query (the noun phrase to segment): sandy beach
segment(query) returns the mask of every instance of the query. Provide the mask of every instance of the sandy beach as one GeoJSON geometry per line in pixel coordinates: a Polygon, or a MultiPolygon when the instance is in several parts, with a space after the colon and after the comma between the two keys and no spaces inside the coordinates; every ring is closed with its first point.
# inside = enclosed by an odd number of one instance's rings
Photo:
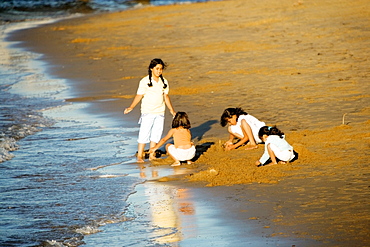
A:
{"type": "MultiPolygon", "coordinates": [[[[138,106],[128,115],[123,115],[122,110],[129,105],[135,95],[139,80],[146,74],[149,61],[157,56],[169,64],[164,73],[170,84],[170,95],[175,111],[186,111],[191,119],[193,137],[199,156],[193,165],[187,165],[189,172],[180,176],[161,177],[158,182],[207,189],[209,198],[228,198],[223,209],[230,210],[254,226],[254,234],[263,236],[302,239],[302,246],[311,246],[313,240],[317,246],[370,246],[370,195],[369,191],[370,103],[369,63],[370,53],[370,2],[365,0],[345,1],[314,0],[310,1],[228,0],[215,2],[139,8],[115,13],[93,15],[70,19],[15,33],[11,39],[23,41],[21,45],[43,55],[53,76],[73,80],[74,95],[66,101],[92,103],[89,112],[112,119],[124,127],[135,126],[140,113],[138,106]],[[254,150],[239,149],[227,152],[221,146],[228,138],[227,129],[220,126],[219,118],[226,107],[239,107],[269,125],[277,125],[286,135],[288,141],[300,155],[294,163],[256,168],[254,164],[263,153],[263,145],[254,150]]],[[[170,170],[171,158],[164,157],[144,166],[170,170]]],[[[170,127],[170,117],[168,112],[165,131],[170,127]]]]}

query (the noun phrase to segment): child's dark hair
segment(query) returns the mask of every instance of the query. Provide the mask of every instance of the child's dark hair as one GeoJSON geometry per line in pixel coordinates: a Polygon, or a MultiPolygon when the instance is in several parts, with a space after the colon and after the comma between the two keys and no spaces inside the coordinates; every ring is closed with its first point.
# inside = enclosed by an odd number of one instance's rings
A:
{"type": "Polygon", "coordinates": [[[272,127],[268,126],[263,126],[265,127],[261,127],[258,134],[260,139],[262,139],[262,136],[265,135],[269,136],[272,135],[277,135],[281,138],[285,137],[284,136],[284,133],[281,131],[275,126],[272,127]]]}
{"type": "MultiPolygon", "coordinates": [[[[162,60],[158,58],[153,58],[155,59],[152,59],[148,68],[149,80],[148,86],[151,87],[153,86],[151,79],[152,77],[152,70],[156,65],[161,64],[163,69],[164,70],[167,66],[162,60]]],[[[167,88],[167,84],[166,84],[162,75],[160,75],[160,77],[163,83],[163,87],[164,89],[167,88]]]]}
{"type": "Polygon", "coordinates": [[[186,129],[190,129],[191,127],[190,121],[188,117],[187,113],[183,112],[177,112],[172,122],[172,128],[184,127],[182,128],[186,129]]]}
{"type": "Polygon", "coordinates": [[[225,127],[227,125],[228,121],[228,119],[232,118],[233,115],[236,115],[238,120],[240,115],[247,115],[249,114],[242,109],[243,108],[238,107],[236,108],[229,108],[225,109],[221,117],[220,123],[222,127],[225,127]]]}

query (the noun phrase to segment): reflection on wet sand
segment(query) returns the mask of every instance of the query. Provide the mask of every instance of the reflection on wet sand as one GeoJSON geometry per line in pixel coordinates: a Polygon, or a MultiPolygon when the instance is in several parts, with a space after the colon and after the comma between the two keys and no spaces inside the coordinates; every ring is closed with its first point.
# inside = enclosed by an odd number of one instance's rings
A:
{"type": "MultiPolygon", "coordinates": [[[[147,177],[147,172],[149,172],[145,165],[143,164],[138,164],[138,165],[140,172],[140,177],[143,178],[148,178],[148,175],[147,177]]],[[[157,169],[154,168],[156,167],[150,167],[151,176],[149,178],[153,178],[154,179],[158,177],[158,173],[157,169]]]]}
{"type": "MultiPolygon", "coordinates": [[[[154,233],[153,237],[157,243],[162,244],[178,242],[182,240],[183,236],[191,237],[191,232],[183,232],[183,230],[187,231],[196,229],[195,220],[195,211],[193,203],[190,199],[190,190],[185,188],[178,188],[165,183],[153,182],[149,181],[144,184],[145,192],[144,192],[148,199],[150,215],[148,215],[152,223],[157,229],[154,233]]],[[[139,164],[140,170],[140,176],[149,179],[153,179],[158,178],[159,174],[155,167],[151,167],[145,168],[145,166],[139,164]]],[[[176,175],[184,172],[182,168],[177,167],[173,169],[173,174],[176,175]]]]}

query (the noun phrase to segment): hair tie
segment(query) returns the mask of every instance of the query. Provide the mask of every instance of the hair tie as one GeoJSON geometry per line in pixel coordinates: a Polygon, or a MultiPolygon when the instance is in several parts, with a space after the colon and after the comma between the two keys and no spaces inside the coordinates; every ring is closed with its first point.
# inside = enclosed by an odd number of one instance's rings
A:
{"type": "Polygon", "coordinates": [[[268,126],[268,130],[271,130],[272,127],[268,126]]]}

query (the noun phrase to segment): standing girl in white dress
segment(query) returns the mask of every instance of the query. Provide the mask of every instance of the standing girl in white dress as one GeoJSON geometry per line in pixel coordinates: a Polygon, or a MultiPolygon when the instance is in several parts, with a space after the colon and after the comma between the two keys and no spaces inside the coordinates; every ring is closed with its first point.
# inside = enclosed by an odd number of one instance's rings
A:
{"type": "Polygon", "coordinates": [[[150,148],[154,147],[158,143],[161,138],[163,130],[164,122],[165,104],[174,117],[176,113],[174,110],[168,94],[169,92],[169,85],[167,80],[163,77],[162,73],[166,66],[164,62],[159,58],[155,58],[150,63],[148,70],[148,75],[141,80],[138,87],[137,94],[129,107],[124,110],[124,114],[127,114],[132,111],[137,104],[141,101],[141,116],[139,121],[140,127],[138,141],[137,163],[144,163],[143,156],[144,150],[146,143],[150,143],[150,148]]]}

